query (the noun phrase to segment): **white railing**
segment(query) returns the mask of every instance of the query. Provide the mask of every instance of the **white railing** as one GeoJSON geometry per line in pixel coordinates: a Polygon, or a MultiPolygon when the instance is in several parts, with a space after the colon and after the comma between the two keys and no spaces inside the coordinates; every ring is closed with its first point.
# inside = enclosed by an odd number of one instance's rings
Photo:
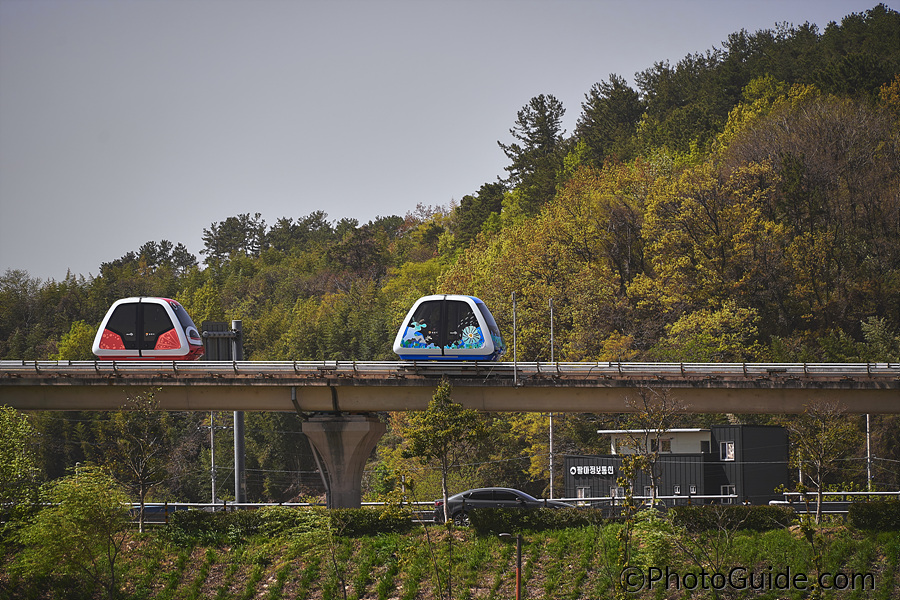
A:
{"type": "MultiPolygon", "coordinates": [[[[862,491],[858,492],[846,491],[837,491],[833,492],[825,491],[821,493],[823,499],[821,513],[824,514],[846,516],[849,512],[849,505],[855,502],[866,501],[873,499],[895,498],[900,500],[900,491],[862,491]]],[[[807,515],[814,515],[817,510],[817,498],[820,492],[814,491],[806,492],[783,492],[784,500],[776,500],[769,503],[771,505],[787,506],[793,508],[798,514],[807,515]]]]}

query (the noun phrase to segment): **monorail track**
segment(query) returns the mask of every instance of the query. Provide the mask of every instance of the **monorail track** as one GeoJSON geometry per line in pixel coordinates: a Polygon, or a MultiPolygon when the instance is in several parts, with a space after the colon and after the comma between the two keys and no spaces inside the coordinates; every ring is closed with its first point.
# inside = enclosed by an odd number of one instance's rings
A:
{"type": "Polygon", "coordinates": [[[192,378],[219,377],[277,379],[290,378],[383,378],[396,379],[425,377],[478,378],[501,380],[509,384],[515,379],[523,380],[549,378],[564,380],[599,381],[639,379],[778,379],[814,381],[875,381],[900,383],[900,363],[655,363],[621,362],[518,362],[424,361],[113,361],[6,361],[0,361],[0,378],[50,378],[137,377],[192,378]]]}
{"type": "Polygon", "coordinates": [[[690,412],[802,412],[811,401],[828,400],[840,403],[848,412],[900,413],[900,363],[747,363],[525,362],[405,361],[234,361],[0,361],[0,402],[31,410],[106,410],[122,406],[124,396],[153,387],[163,408],[170,410],[260,410],[347,411],[416,410],[424,408],[442,378],[451,381],[457,401],[482,411],[622,412],[629,409],[629,401],[646,388],[670,390],[690,412]]]}

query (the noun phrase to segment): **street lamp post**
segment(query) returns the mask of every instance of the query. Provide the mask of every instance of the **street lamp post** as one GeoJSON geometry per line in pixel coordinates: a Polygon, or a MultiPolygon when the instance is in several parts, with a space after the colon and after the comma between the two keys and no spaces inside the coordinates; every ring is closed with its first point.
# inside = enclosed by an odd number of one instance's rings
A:
{"type": "MultiPolygon", "coordinates": [[[[522,548],[523,538],[521,534],[515,534],[516,546],[516,600],[521,600],[521,582],[522,548]]],[[[499,537],[506,539],[514,536],[508,533],[500,533],[499,537]]]]}

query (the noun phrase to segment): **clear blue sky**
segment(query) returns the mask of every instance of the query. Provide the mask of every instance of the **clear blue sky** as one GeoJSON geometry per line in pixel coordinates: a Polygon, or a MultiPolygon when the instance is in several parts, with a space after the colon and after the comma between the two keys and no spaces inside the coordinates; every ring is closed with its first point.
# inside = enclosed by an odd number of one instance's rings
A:
{"type": "MultiPolygon", "coordinates": [[[[349,216],[365,222],[380,215],[405,214],[420,204],[444,206],[505,174],[506,159],[496,141],[507,141],[518,110],[539,93],[555,95],[567,109],[565,128],[571,133],[589,87],[615,73],[628,79],[659,61],[676,62],[688,54],[720,46],[731,32],[772,28],[778,23],[825,25],[877,5],[877,0],[599,0],[355,1],[211,0],[0,0],[0,271],[26,269],[32,277],[62,279],[67,272],[98,275],[100,262],[116,259],[150,240],[180,242],[199,257],[203,229],[232,215],[260,212],[270,226],[280,217],[300,217],[322,209],[334,220],[349,216]]],[[[897,11],[900,0],[884,2],[897,11]]]]}

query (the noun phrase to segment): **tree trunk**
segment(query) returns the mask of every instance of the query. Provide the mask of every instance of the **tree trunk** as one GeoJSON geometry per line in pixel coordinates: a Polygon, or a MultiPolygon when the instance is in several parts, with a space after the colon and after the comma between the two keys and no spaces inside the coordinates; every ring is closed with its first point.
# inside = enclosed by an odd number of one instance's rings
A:
{"type": "Polygon", "coordinates": [[[444,522],[446,523],[450,520],[448,501],[449,499],[447,483],[448,473],[448,468],[446,461],[442,460],[441,467],[441,480],[443,500],[444,516],[444,522]]]}

